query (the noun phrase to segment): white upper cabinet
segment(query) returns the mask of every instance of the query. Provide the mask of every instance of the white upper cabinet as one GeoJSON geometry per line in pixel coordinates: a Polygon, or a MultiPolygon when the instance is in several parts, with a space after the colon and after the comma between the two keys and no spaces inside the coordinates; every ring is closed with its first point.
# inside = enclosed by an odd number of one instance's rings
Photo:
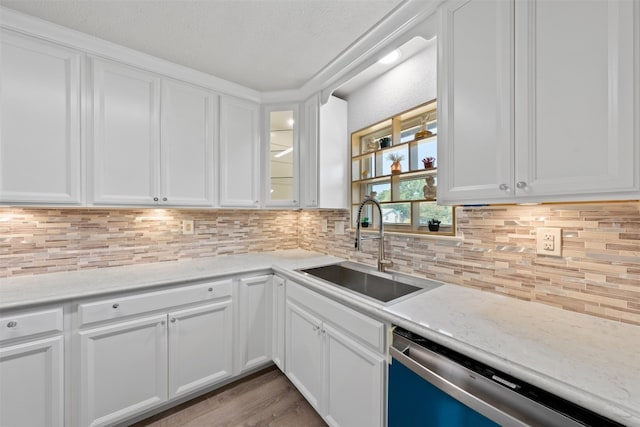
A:
{"type": "Polygon", "coordinates": [[[443,6],[439,42],[439,168],[438,201],[443,204],[636,199],[640,197],[640,72],[638,65],[640,42],[638,35],[640,4],[632,1],[597,0],[586,2],[564,0],[492,1],[449,1],[443,6]]]}
{"type": "Polygon", "coordinates": [[[260,157],[259,144],[259,120],[260,108],[258,104],[244,100],[223,95],[220,100],[220,158],[219,162],[220,178],[220,205],[224,207],[259,207],[259,202],[260,157]]]}
{"type": "Polygon", "coordinates": [[[160,200],[159,180],[160,132],[159,122],[160,102],[160,79],[155,75],[123,65],[97,59],[92,59],[93,106],[92,135],[90,147],[90,170],[92,179],[92,202],[96,204],[122,204],[149,205],[160,200]]]}
{"type": "Polygon", "coordinates": [[[640,5],[637,1],[621,0],[603,0],[584,2],[539,0],[515,3],[516,98],[516,195],[560,197],[610,199],[640,197],[640,102],[640,70],[637,65],[640,54],[640,39],[638,35],[640,5]]]}
{"type": "Polygon", "coordinates": [[[122,65],[93,58],[93,123],[90,161],[93,193],[92,201],[96,204],[114,204],[190,206],[211,206],[213,202],[213,159],[214,117],[217,112],[214,95],[204,89],[169,79],[162,79],[154,74],[122,65]]]}
{"type": "Polygon", "coordinates": [[[269,105],[263,108],[263,154],[262,158],[263,172],[262,186],[263,192],[263,205],[270,207],[297,207],[299,203],[299,136],[298,104],[289,104],[287,105],[269,105]]]}
{"type": "Polygon", "coordinates": [[[170,205],[187,206],[211,206],[213,202],[213,181],[214,159],[213,155],[214,139],[214,119],[217,115],[217,99],[206,90],[173,80],[162,79],[161,145],[161,187],[162,201],[170,205]]]}
{"type": "Polygon", "coordinates": [[[78,204],[82,203],[81,190],[81,140],[80,119],[81,53],[61,46],[2,30],[0,34],[0,85],[2,89],[2,100],[0,104],[0,192],[0,203],[33,203],[78,204]]]}
{"type": "Polygon", "coordinates": [[[319,169],[319,120],[320,104],[319,95],[315,95],[306,101],[303,106],[303,110],[302,137],[300,147],[300,161],[301,207],[318,207],[319,183],[318,177],[319,169]]]}

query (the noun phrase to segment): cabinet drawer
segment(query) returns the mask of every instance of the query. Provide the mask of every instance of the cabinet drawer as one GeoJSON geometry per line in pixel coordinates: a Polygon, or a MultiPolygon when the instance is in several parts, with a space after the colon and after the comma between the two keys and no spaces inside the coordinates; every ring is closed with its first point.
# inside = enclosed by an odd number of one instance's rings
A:
{"type": "Polygon", "coordinates": [[[47,333],[59,333],[63,332],[63,312],[61,307],[51,309],[28,312],[18,312],[14,315],[4,313],[0,319],[0,341],[26,337],[33,335],[47,333]]]}
{"type": "Polygon", "coordinates": [[[79,326],[87,324],[130,316],[152,311],[167,309],[177,306],[227,297],[231,295],[232,279],[194,285],[123,297],[117,295],[97,302],[79,304],[78,309],[79,326]]]}
{"type": "Polygon", "coordinates": [[[317,293],[296,283],[289,281],[287,289],[287,298],[295,301],[313,311],[322,317],[324,322],[330,323],[344,331],[358,340],[371,346],[381,353],[385,353],[385,345],[384,324],[376,320],[317,293]]]}

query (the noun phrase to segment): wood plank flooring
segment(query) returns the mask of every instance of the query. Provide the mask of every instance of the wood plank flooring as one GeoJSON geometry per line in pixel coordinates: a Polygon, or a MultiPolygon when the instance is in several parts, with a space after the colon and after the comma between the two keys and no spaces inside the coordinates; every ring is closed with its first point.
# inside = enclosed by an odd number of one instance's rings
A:
{"type": "Polygon", "coordinates": [[[327,425],[285,376],[276,367],[271,367],[243,379],[137,423],[132,427],[221,427],[225,426],[262,427],[323,427],[327,425]]]}

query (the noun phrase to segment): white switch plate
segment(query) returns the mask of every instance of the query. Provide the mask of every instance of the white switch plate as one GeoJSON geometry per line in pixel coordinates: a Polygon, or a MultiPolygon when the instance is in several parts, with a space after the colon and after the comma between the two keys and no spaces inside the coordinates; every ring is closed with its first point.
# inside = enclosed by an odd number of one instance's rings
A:
{"type": "Polygon", "coordinates": [[[326,233],[328,230],[328,223],[327,219],[322,219],[321,224],[321,232],[326,233]]]}
{"type": "Polygon", "coordinates": [[[182,223],[182,233],[191,235],[194,234],[194,220],[183,220],[182,223]]]}
{"type": "Polygon", "coordinates": [[[562,228],[546,228],[542,227],[536,229],[536,237],[537,249],[535,253],[553,256],[561,256],[562,252],[562,228]]]}

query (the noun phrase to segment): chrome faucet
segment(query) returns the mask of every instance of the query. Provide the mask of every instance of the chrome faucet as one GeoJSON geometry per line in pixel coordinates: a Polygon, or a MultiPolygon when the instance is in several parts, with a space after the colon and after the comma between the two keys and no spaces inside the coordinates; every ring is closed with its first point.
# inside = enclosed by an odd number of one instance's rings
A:
{"type": "Polygon", "coordinates": [[[387,266],[392,266],[393,264],[391,260],[384,260],[384,225],[381,206],[378,201],[370,197],[366,197],[360,205],[357,216],[357,226],[355,246],[356,250],[361,251],[362,240],[367,239],[372,239],[370,240],[378,239],[379,241],[377,264],[377,268],[379,272],[384,272],[387,266]],[[363,207],[369,202],[376,206],[379,212],[380,223],[379,232],[379,236],[374,236],[363,238],[361,234],[361,215],[363,207]]]}

